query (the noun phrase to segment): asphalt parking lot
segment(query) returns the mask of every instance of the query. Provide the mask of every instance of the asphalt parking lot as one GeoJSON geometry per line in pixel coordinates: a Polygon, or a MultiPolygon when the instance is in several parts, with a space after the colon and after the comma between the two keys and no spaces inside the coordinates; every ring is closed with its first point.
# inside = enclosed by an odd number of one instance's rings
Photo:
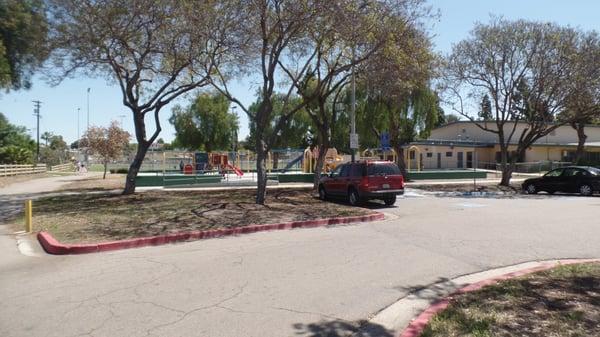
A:
{"type": "MultiPolygon", "coordinates": [[[[411,190],[391,208],[369,205],[388,215],[385,221],[320,228],[278,231],[89,255],[25,257],[16,253],[8,235],[0,236],[3,254],[0,265],[0,336],[261,336],[350,336],[363,322],[413,289],[447,278],[527,261],[561,258],[600,258],[600,197],[526,195],[487,198],[443,197],[411,190]]],[[[378,336],[392,337],[395,332],[375,327],[378,336]]]]}

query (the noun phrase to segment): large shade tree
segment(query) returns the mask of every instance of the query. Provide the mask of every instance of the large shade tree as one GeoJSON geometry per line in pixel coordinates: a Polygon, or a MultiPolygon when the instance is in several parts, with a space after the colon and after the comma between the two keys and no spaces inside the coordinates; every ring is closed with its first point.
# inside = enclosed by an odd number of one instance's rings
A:
{"type": "Polygon", "coordinates": [[[48,47],[46,41],[48,30],[46,15],[46,8],[43,0],[1,0],[0,5],[0,89],[28,89],[31,85],[31,77],[34,71],[39,68],[48,55],[48,47]]]}
{"type": "Polygon", "coordinates": [[[371,130],[377,140],[383,132],[388,132],[390,144],[397,154],[397,163],[403,175],[407,175],[406,165],[404,159],[404,146],[413,141],[419,136],[427,136],[429,131],[437,124],[440,117],[439,100],[436,93],[429,88],[429,82],[435,74],[438,60],[431,50],[430,42],[425,32],[417,27],[410,26],[405,28],[403,35],[391,40],[370,59],[365,64],[365,72],[369,75],[362,79],[362,86],[365,91],[361,106],[362,118],[369,119],[364,121],[367,128],[371,130]]]}
{"type": "Polygon", "coordinates": [[[579,32],[573,29],[562,27],[555,24],[535,22],[523,20],[511,21],[500,18],[493,18],[489,24],[476,24],[469,37],[455,45],[447,60],[445,91],[447,101],[457,113],[465,117],[483,130],[497,135],[500,149],[500,161],[502,172],[501,185],[508,186],[517,161],[523,158],[526,150],[534,143],[560,126],[556,118],[557,114],[564,110],[572,88],[568,85],[572,78],[574,60],[579,32]],[[479,104],[487,93],[491,103],[492,121],[479,121],[475,115],[480,108],[479,104]]]}
{"type": "Polygon", "coordinates": [[[104,76],[117,83],[121,91],[123,104],[131,111],[138,147],[128,172],[124,193],[129,194],[135,192],[135,180],[147,151],[152,143],[156,141],[162,129],[160,119],[161,110],[179,96],[208,84],[207,75],[228,49],[228,39],[236,37],[230,33],[231,26],[236,25],[237,19],[231,16],[227,2],[179,0],[143,0],[131,1],[109,0],[50,0],[51,6],[52,29],[51,33],[54,65],[60,72],[53,73],[58,80],[79,71],[92,76],[104,76]],[[148,118],[155,128],[153,132],[148,131],[148,118]]]}
{"type": "Polygon", "coordinates": [[[35,148],[35,143],[28,134],[25,127],[13,125],[7,119],[4,114],[0,113],[0,164],[29,164],[33,162],[33,152],[35,148]]]}

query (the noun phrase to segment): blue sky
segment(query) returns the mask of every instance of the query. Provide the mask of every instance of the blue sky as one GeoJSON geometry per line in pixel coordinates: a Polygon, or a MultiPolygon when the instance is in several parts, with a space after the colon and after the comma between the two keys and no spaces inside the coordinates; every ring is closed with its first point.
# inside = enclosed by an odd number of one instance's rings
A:
{"type": "MultiPolygon", "coordinates": [[[[40,129],[42,133],[47,131],[63,135],[69,144],[77,138],[77,108],[80,108],[80,132],[85,131],[87,119],[87,88],[91,88],[90,93],[90,125],[108,125],[111,120],[123,121],[123,127],[133,134],[133,124],[130,112],[123,106],[119,88],[108,83],[106,79],[94,79],[82,77],[67,80],[55,87],[51,87],[40,77],[35,77],[32,90],[6,93],[0,93],[0,112],[4,113],[12,123],[29,127],[32,135],[35,135],[35,119],[33,115],[33,99],[42,101],[40,129]]],[[[594,0],[430,0],[429,4],[440,11],[441,16],[438,21],[431,23],[433,38],[436,50],[442,53],[449,53],[452,45],[468,36],[474,22],[488,22],[490,15],[501,15],[509,19],[521,18],[550,21],[587,30],[600,30],[600,22],[597,17],[600,12],[600,1],[594,0]]],[[[232,91],[240,98],[244,104],[248,104],[254,100],[255,89],[250,85],[239,82],[232,87],[232,91]]],[[[167,141],[173,140],[174,129],[168,122],[173,104],[163,109],[161,117],[163,130],[160,136],[167,141]]],[[[240,139],[244,138],[248,132],[246,116],[238,109],[241,124],[240,139]]],[[[185,104],[190,97],[184,97],[179,103],[185,104]]]]}

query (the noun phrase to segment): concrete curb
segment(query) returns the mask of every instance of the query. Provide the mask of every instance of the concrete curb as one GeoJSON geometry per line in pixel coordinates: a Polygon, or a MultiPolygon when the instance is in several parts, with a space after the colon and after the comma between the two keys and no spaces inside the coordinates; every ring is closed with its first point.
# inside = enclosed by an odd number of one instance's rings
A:
{"type": "Polygon", "coordinates": [[[504,280],[510,279],[529,274],[554,268],[560,265],[567,265],[594,262],[599,262],[600,259],[574,259],[572,260],[560,260],[557,262],[544,262],[534,267],[528,268],[513,272],[490,278],[477,282],[468,285],[439,300],[430,306],[415,318],[401,333],[396,336],[401,337],[419,337],[431,318],[436,314],[447,308],[454,296],[478,290],[486,286],[494,284],[504,280]]]}
{"type": "Polygon", "coordinates": [[[154,246],[183,241],[207,239],[212,238],[267,231],[274,230],[282,230],[298,228],[308,228],[319,227],[338,224],[344,224],[358,222],[368,222],[382,220],[386,217],[384,214],[376,211],[374,214],[359,216],[343,217],[281,223],[275,224],[253,225],[235,228],[229,228],[199,231],[182,232],[163,235],[130,239],[92,244],[63,244],[57,241],[50,233],[43,231],[38,233],[37,238],[44,249],[47,253],[56,255],[77,254],[83,254],[149,246],[154,246]]]}

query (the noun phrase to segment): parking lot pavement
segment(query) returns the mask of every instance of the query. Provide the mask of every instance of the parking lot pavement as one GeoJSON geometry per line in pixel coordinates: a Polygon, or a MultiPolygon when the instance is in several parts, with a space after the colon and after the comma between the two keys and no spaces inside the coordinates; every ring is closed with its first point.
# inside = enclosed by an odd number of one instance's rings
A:
{"type": "MultiPolygon", "coordinates": [[[[365,320],[414,289],[447,278],[526,261],[560,258],[585,258],[600,257],[600,225],[597,219],[600,197],[585,198],[574,196],[521,196],[506,198],[467,198],[421,195],[399,199],[393,208],[372,207],[389,215],[386,221],[321,228],[268,232],[164,246],[76,256],[50,256],[27,258],[0,267],[0,336],[68,336],[88,334],[92,336],[258,336],[263,337],[302,336],[346,336],[356,330],[360,320],[365,320]]],[[[381,337],[393,337],[393,332],[377,326],[368,326],[381,337]]]]}

